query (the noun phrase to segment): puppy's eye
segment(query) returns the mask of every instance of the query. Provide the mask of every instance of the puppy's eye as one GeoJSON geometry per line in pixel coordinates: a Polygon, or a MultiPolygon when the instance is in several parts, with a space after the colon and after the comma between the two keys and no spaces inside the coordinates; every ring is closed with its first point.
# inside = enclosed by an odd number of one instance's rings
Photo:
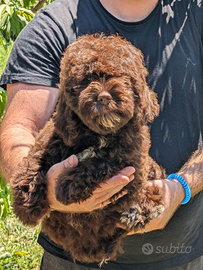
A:
{"type": "Polygon", "coordinates": [[[71,93],[76,93],[80,92],[86,88],[87,88],[87,87],[89,84],[89,82],[84,82],[83,84],[83,82],[79,85],[77,85],[73,87],[70,89],[71,93]]]}
{"type": "Polygon", "coordinates": [[[78,86],[75,86],[71,88],[71,92],[77,92],[81,90],[82,88],[82,86],[80,85],[76,85],[78,86]]]}

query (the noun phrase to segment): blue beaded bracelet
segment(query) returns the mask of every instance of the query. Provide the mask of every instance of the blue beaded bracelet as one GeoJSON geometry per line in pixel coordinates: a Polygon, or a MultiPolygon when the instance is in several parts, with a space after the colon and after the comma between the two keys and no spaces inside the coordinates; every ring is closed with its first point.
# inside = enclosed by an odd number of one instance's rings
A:
{"type": "Polygon", "coordinates": [[[172,174],[171,174],[166,178],[170,180],[173,179],[175,179],[179,181],[182,184],[185,191],[185,197],[181,204],[185,204],[188,203],[191,197],[191,191],[189,185],[187,183],[180,175],[174,173],[172,174]]]}

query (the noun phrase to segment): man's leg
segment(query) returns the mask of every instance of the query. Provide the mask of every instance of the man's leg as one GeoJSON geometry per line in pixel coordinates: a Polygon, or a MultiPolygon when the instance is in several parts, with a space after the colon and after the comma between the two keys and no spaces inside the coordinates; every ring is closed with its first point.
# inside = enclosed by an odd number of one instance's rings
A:
{"type": "Polygon", "coordinates": [[[171,268],[167,270],[203,270],[203,256],[201,256],[194,260],[189,263],[182,266],[171,268]]]}
{"type": "MultiPolygon", "coordinates": [[[[70,262],[58,257],[56,257],[53,255],[45,251],[44,250],[44,254],[42,259],[41,264],[40,270],[94,270],[94,268],[89,268],[75,264],[71,262],[70,262]]],[[[100,267],[96,268],[99,269],[99,268],[100,267]]]]}

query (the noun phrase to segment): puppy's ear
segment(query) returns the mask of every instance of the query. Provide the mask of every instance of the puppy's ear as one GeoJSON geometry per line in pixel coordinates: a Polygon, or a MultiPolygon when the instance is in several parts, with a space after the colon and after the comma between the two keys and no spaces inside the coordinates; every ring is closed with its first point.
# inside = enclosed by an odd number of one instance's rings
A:
{"type": "MultiPolygon", "coordinates": [[[[67,127],[68,129],[68,122],[70,117],[66,102],[65,103],[65,98],[63,97],[63,93],[60,93],[59,99],[58,102],[56,109],[56,111],[53,118],[56,131],[63,139],[64,134],[68,135],[67,132],[68,132],[67,127]]],[[[65,142],[67,145],[67,138],[65,138],[65,142]]]]}
{"type": "Polygon", "coordinates": [[[159,111],[160,107],[158,103],[157,97],[155,92],[150,89],[149,88],[146,84],[145,87],[145,91],[143,93],[143,101],[142,99],[143,105],[143,112],[146,119],[146,122],[152,122],[156,116],[157,117],[159,115],[159,111]]]}
{"type": "Polygon", "coordinates": [[[65,144],[71,146],[71,142],[73,138],[77,137],[78,123],[78,119],[70,108],[67,104],[66,99],[66,95],[65,91],[61,91],[56,109],[56,113],[55,113],[53,118],[56,132],[63,140],[65,144]]]}
{"type": "Polygon", "coordinates": [[[56,133],[62,138],[64,143],[68,146],[73,146],[77,143],[76,142],[80,141],[79,135],[84,135],[84,125],[81,120],[73,110],[71,109],[69,101],[67,97],[67,93],[65,91],[61,91],[56,109],[56,111],[53,117],[54,124],[56,133]]]}
{"type": "Polygon", "coordinates": [[[159,109],[160,107],[157,100],[156,93],[151,90],[148,86],[146,82],[145,81],[142,85],[142,90],[140,90],[140,89],[136,91],[137,100],[135,106],[135,107],[138,106],[137,111],[137,121],[139,121],[142,125],[153,121],[155,117],[157,117],[159,114],[159,109]]]}
{"type": "Polygon", "coordinates": [[[133,88],[134,92],[135,109],[136,121],[142,125],[143,125],[154,120],[154,118],[158,116],[159,112],[159,107],[155,92],[152,91],[149,87],[147,83],[146,79],[148,75],[148,71],[146,67],[145,66],[144,60],[144,56],[140,50],[138,48],[129,46],[129,50],[131,50],[132,56],[129,61],[132,59],[134,61],[130,62],[130,66],[129,64],[128,74],[130,75],[133,88]]]}

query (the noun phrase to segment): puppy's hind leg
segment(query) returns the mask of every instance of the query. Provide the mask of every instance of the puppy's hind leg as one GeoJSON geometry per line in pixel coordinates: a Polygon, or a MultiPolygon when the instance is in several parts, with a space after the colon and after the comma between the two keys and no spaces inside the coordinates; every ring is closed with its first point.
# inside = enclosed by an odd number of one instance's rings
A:
{"type": "Polygon", "coordinates": [[[155,219],[163,213],[164,209],[164,207],[162,203],[162,196],[156,188],[148,188],[147,187],[145,196],[143,196],[142,200],[131,205],[130,209],[126,211],[124,211],[121,215],[120,221],[122,225],[126,226],[126,229],[129,230],[137,228],[144,228],[147,223],[151,220],[155,219]]]}

